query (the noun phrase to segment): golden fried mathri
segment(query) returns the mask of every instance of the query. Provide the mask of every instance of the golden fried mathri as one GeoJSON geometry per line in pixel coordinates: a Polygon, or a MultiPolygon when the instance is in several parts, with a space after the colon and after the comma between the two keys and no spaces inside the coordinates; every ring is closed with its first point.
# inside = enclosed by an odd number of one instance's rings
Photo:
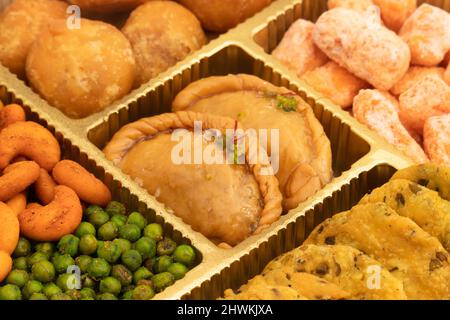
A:
{"type": "Polygon", "coordinates": [[[314,245],[310,244],[299,247],[277,258],[268,264],[261,275],[266,277],[268,273],[277,270],[283,270],[287,267],[291,267],[294,273],[300,273],[305,272],[319,277],[329,282],[333,283],[343,290],[350,294],[350,299],[406,299],[402,282],[389,273],[380,263],[358,250],[349,246],[337,245],[314,245]],[[380,281],[381,286],[377,287],[373,286],[372,277],[374,268],[379,271],[380,281]]]}
{"type": "Polygon", "coordinates": [[[392,209],[384,203],[372,203],[353,207],[350,211],[338,214],[317,226],[305,242],[305,244],[337,244],[348,245],[360,250],[378,261],[396,277],[403,282],[405,293],[409,299],[450,299],[450,262],[448,253],[437,238],[431,236],[410,219],[399,215],[392,209]]]}
{"type": "Polygon", "coordinates": [[[436,164],[428,163],[409,167],[398,171],[397,171],[390,180],[405,179],[419,184],[419,185],[427,187],[429,189],[437,191],[442,198],[446,200],[450,201],[450,167],[441,166],[436,164]]]}
{"type": "Polygon", "coordinates": [[[215,138],[193,133],[194,124],[201,124],[203,130],[213,129],[222,132],[228,129],[233,133],[240,125],[233,119],[206,114],[184,111],[145,118],[125,126],[115,134],[104,150],[106,157],[118,166],[127,174],[159,200],[174,210],[175,214],[180,217],[197,231],[216,242],[234,245],[267,227],[279,218],[282,210],[281,205],[282,197],[278,187],[278,182],[268,161],[264,164],[263,159],[252,159],[253,155],[246,136],[242,136],[245,141],[243,148],[233,148],[231,161],[226,161],[222,136],[215,138]]]}
{"type": "Polygon", "coordinates": [[[399,179],[390,181],[381,187],[376,189],[370,194],[365,196],[360,202],[360,204],[383,202],[396,211],[399,215],[407,217],[417,223],[420,227],[431,235],[439,239],[446,250],[450,252],[450,202],[441,198],[438,193],[408,180],[399,179]]]}
{"type": "Polygon", "coordinates": [[[194,82],[178,94],[173,103],[172,107],[173,111],[187,110],[210,113],[230,117],[239,121],[245,129],[255,129],[258,133],[262,145],[267,148],[269,155],[274,159],[279,158],[279,167],[276,175],[280,182],[280,188],[284,198],[284,209],[294,209],[298,204],[313,195],[332,179],[331,156],[331,150],[330,143],[320,123],[315,116],[312,109],[295,93],[285,88],[277,87],[254,76],[240,74],[220,77],[211,77],[194,82]],[[279,135],[278,144],[272,139],[272,135],[279,135]]]}

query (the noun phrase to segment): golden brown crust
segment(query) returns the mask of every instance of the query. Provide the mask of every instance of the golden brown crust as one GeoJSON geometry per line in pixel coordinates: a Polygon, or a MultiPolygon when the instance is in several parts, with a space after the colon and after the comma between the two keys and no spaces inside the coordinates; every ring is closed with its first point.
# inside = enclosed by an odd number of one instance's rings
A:
{"type": "Polygon", "coordinates": [[[206,42],[206,37],[197,18],[189,11],[177,3],[170,1],[151,1],[139,7],[131,13],[122,31],[131,43],[136,61],[138,71],[136,77],[136,83],[138,86],[148,81],[183,59],[192,52],[203,46],[206,42]]]}
{"type": "Polygon", "coordinates": [[[219,0],[180,0],[180,3],[185,6],[190,10],[198,17],[205,29],[215,32],[224,32],[250,17],[270,4],[273,0],[231,0],[227,1],[219,0]]]}
{"type": "Polygon", "coordinates": [[[440,194],[440,196],[446,200],[450,201],[450,168],[445,166],[440,166],[432,163],[428,163],[409,167],[398,171],[397,171],[390,180],[405,179],[419,184],[420,185],[436,191],[440,194]]]}
{"type": "Polygon", "coordinates": [[[371,203],[354,207],[350,210],[336,215],[317,226],[305,242],[305,244],[337,244],[348,245],[360,250],[378,261],[398,279],[402,281],[406,295],[410,299],[450,299],[450,264],[449,255],[437,238],[431,236],[422,229],[410,219],[399,215],[384,203],[371,203]]]}
{"type": "MultiPolygon", "coordinates": [[[[353,299],[373,300],[384,299],[406,299],[406,295],[404,291],[402,282],[397,279],[385,268],[378,262],[357,249],[343,245],[316,245],[308,244],[297,248],[277,258],[269,263],[264,270],[262,274],[263,276],[275,270],[283,270],[287,267],[292,269],[294,273],[308,273],[334,284],[343,290],[349,293],[348,298],[353,299]],[[375,268],[379,273],[380,287],[375,287],[371,277],[375,268]]],[[[308,296],[306,292],[301,293],[308,296]]],[[[305,292],[309,289],[305,287],[305,292]]]]}
{"type": "MultiPolygon", "coordinates": [[[[227,129],[235,129],[240,127],[236,121],[230,118],[220,117],[208,114],[198,113],[187,111],[163,114],[149,118],[145,118],[125,126],[120,130],[115,135],[103,151],[107,159],[118,165],[133,146],[147,138],[168,130],[180,129],[184,128],[190,130],[194,129],[194,122],[201,121],[203,130],[210,129],[217,129],[224,132],[227,129]]],[[[272,170],[270,165],[252,161],[254,155],[250,153],[249,143],[245,143],[245,154],[246,162],[257,182],[263,199],[264,205],[260,218],[259,224],[254,233],[259,232],[277,220],[280,216],[282,211],[281,204],[282,198],[278,186],[278,181],[274,175],[266,174],[272,170]]]]}
{"type": "Polygon", "coordinates": [[[288,266],[266,272],[263,276],[259,275],[250,280],[249,282],[241,287],[236,294],[230,289],[225,291],[225,299],[230,300],[322,300],[337,300],[348,299],[351,295],[333,283],[311,274],[300,272],[295,272],[293,267],[288,266]]]}
{"type": "Polygon", "coordinates": [[[40,32],[48,23],[54,19],[64,19],[66,16],[67,3],[61,1],[51,0],[14,0],[0,15],[0,62],[21,78],[25,77],[25,70],[26,58],[33,42],[37,39],[40,32]]]}
{"type": "Polygon", "coordinates": [[[450,202],[441,198],[438,193],[408,180],[399,179],[390,181],[381,187],[374,190],[360,201],[360,204],[383,202],[396,211],[399,215],[407,217],[411,219],[432,236],[437,237],[447,251],[450,251],[450,202]]]}
{"type": "MultiPolygon", "coordinates": [[[[241,74],[216,77],[211,77],[194,82],[178,94],[173,103],[172,111],[188,110],[206,112],[226,116],[230,116],[240,121],[246,129],[274,129],[279,130],[280,138],[279,159],[281,164],[277,176],[280,182],[280,188],[284,196],[283,205],[285,209],[295,208],[298,204],[314,194],[332,179],[330,143],[320,123],[316,118],[311,108],[303,100],[288,89],[281,87],[277,87],[254,76],[241,74]],[[285,95],[295,100],[298,104],[296,112],[285,112],[277,109],[275,100],[278,95],[285,95]],[[241,93],[245,96],[239,98],[240,104],[231,102],[234,94],[241,93]],[[251,112],[258,113],[262,109],[264,113],[256,115],[251,112]],[[250,102],[243,103],[244,99],[252,99],[250,102]],[[273,108],[263,108],[270,104],[273,108]],[[303,138],[298,140],[297,135],[303,138]]],[[[267,143],[268,148],[271,144],[267,143]]]]}
{"type": "Polygon", "coordinates": [[[27,58],[26,71],[28,79],[35,90],[53,106],[59,109],[68,116],[72,118],[82,118],[102,110],[127,94],[132,89],[136,73],[136,65],[131,46],[126,37],[112,25],[99,21],[80,19],[80,28],[68,28],[65,20],[53,21],[33,44],[27,58]]]}

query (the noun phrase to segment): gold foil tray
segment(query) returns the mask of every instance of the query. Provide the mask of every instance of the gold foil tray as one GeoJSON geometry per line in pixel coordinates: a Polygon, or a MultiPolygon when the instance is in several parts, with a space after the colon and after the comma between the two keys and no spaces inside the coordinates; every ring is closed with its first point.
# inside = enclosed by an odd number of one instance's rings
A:
{"type": "MultiPolygon", "coordinates": [[[[162,223],[168,235],[181,242],[192,244],[198,251],[198,265],[187,273],[185,277],[154,298],[159,299],[217,299],[228,288],[236,289],[260,272],[268,262],[277,256],[298,246],[317,224],[336,213],[351,208],[364,194],[386,182],[396,170],[409,166],[413,162],[388,144],[381,138],[356,121],[351,115],[319,94],[269,54],[277,45],[290,25],[297,19],[302,18],[314,21],[326,10],[327,0],[276,0],[270,6],[237,27],[211,41],[205,46],[165,72],[101,112],[80,120],[70,119],[44,101],[23,82],[0,65],[0,99],[7,103],[14,102],[24,105],[31,120],[37,121],[50,129],[61,143],[64,157],[77,161],[105,182],[111,190],[115,199],[124,202],[130,210],[138,210],[146,214],[150,220],[162,223]],[[225,75],[230,73],[246,73],[255,75],[276,85],[286,87],[298,93],[312,108],[323,126],[332,146],[334,179],[317,194],[284,215],[277,222],[260,234],[249,238],[237,246],[228,250],[220,249],[202,235],[194,231],[136,183],[105,159],[101,150],[114,134],[123,126],[138,119],[170,111],[171,104],[177,93],[194,81],[213,75],[225,75]]],[[[450,12],[450,1],[428,1],[450,12]]],[[[0,0],[0,8],[10,2],[0,0]]]]}

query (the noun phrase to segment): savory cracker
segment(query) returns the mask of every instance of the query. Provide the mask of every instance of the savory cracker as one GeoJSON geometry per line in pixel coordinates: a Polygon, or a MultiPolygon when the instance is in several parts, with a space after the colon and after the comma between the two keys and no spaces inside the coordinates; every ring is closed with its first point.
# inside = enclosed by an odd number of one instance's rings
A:
{"type": "Polygon", "coordinates": [[[419,184],[430,189],[437,191],[441,197],[445,199],[450,201],[450,168],[429,163],[410,167],[396,172],[390,180],[401,179],[405,179],[419,184]]]}
{"type": "Polygon", "coordinates": [[[264,300],[302,300],[306,299],[311,300],[340,300],[349,298],[350,294],[340,288],[336,285],[318,277],[307,273],[301,273],[295,272],[291,266],[286,266],[280,269],[272,270],[264,274],[264,276],[259,275],[252,279],[245,285],[239,289],[237,294],[230,290],[225,291],[225,299],[249,300],[253,299],[264,300]]]}
{"type": "Polygon", "coordinates": [[[410,219],[399,215],[384,203],[376,203],[374,204],[358,205],[349,211],[338,214],[319,225],[306,240],[305,244],[337,244],[348,245],[358,249],[377,260],[396,277],[403,282],[405,292],[409,299],[450,299],[450,266],[449,255],[436,238],[429,235],[410,219]]]}
{"type": "Polygon", "coordinates": [[[408,180],[399,179],[390,181],[381,187],[374,190],[370,195],[366,195],[360,202],[360,204],[383,202],[393,209],[400,215],[409,218],[419,225],[422,229],[438,239],[448,252],[450,249],[450,202],[441,198],[438,193],[408,180]]]}
{"type": "MultiPolygon", "coordinates": [[[[305,272],[319,277],[336,285],[343,290],[350,293],[350,299],[407,299],[406,295],[404,291],[402,282],[397,279],[377,261],[373,259],[361,252],[349,246],[336,245],[336,246],[304,245],[283,255],[269,263],[261,275],[266,276],[275,270],[286,270],[286,268],[292,268],[293,274],[286,272],[286,282],[296,274],[305,272]],[[379,273],[378,283],[374,283],[374,271],[379,273]]],[[[277,283],[283,283],[281,280],[277,283]]]]}

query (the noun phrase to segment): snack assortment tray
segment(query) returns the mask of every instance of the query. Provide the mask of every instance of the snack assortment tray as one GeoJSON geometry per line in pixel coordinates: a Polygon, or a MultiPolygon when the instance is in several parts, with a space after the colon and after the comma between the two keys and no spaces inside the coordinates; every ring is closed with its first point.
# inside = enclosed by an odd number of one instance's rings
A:
{"type": "MultiPolygon", "coordinates": [[[[0,65],[0,99],[5,103],[13,102],[25,106],[29,119],[39,122],[53,132],[61,144],[64,157],[78,162],[106,183],[111,190],[115,199],[121,201],[131,210],[138,210],[146,214],[151,220],[164,224],[166,233],[176,241],[192,244],[198,251],[198,265],[172,286],[156,296],[155,299],[215,299],[220,297],[227,288],[236,289],[260,272],[269,261],[281,254],[299,246],[316,225],[336,213],[350,208],[367,192],[385,183],[396,170],[409,166],[412,162],[356,120],[351,115],[316,92],[269,54],[275,48],[290,25],[299,18],[315,21],[320,14],[326,10],[326,0],[276,0],[270,6],[230,31],[209,42],[206,46],[103,111],[81,120],[70,119],[44,101],[23,82],[0,65]],[[284,86],[298,93],[312,108],[323,126],[332,145],[334,180],[314,196],[287,213],[262,233],[249,238],[232,249],[221,249],[183,222],[105,158],[101,150],[119,128],[140,118],[171,111],[170,105],[177,93],[193,81],[213,75],[225,75],[231,73],[246,73],[255,75],[278,86],[284,86]]],[[[450,1],[426,1],[450,12],[450,1]]],[[[0,1],[1,10],[10,1],[0,1]]]]}

